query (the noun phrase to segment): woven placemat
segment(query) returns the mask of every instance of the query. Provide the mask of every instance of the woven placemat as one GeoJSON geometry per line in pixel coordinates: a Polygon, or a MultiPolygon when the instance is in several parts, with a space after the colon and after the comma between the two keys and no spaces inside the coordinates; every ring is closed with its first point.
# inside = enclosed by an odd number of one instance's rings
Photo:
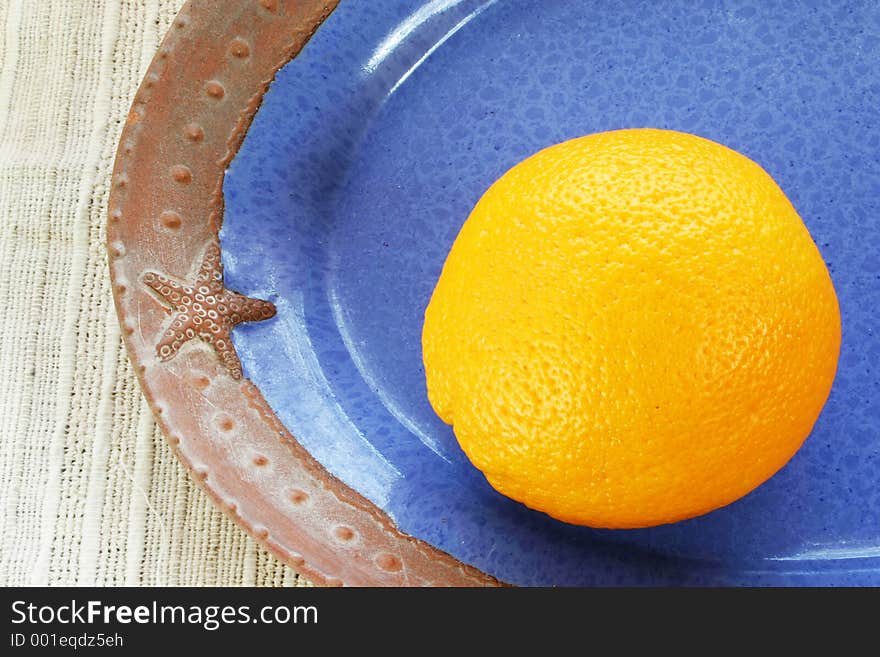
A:
{"type": "Polygon", "coordinates": [[[0,360],[0,585],[304,585],[309,583],[250,539],[193,484],[169,450],[142,397],[122,343],[111,297],[104,245],[105,211],[117,140],[137,86],[183,0],[0,0],[0,305],[4,313],[0,360]]]}

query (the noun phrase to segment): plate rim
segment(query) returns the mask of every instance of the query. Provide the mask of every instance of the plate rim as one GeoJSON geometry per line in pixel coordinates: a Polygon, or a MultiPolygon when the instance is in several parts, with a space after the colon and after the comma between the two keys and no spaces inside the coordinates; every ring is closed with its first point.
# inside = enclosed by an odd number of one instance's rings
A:
{"type": "Polygon", "coordinates": [[[223,218],[223,179],[276,72],[298,54],[341,0],[231,0],[223,4],[187,0],[170,26],[137,91],[120,137],[113,170],[107,212],[106,245],[113,298],[124,341],[144,395],[175,456],[220,509],[280,559],[319,585],[396,586],[497,586],[505,584],[424,541],[400,532],[386,513],[331,474],[287,430],[252,382],[236,378],[206,342],[193,339],[170,359],[156,351],[171,316],[145,282],[144,275],[155,271],[186,282],[195,275],[205,250],[220,243],[217,237],[223,218]]]}

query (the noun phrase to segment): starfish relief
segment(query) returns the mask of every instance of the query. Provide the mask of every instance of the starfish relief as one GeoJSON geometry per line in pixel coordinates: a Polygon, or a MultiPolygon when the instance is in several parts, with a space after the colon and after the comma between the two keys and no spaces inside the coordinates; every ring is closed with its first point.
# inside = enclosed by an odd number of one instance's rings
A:
{"type": "Polygon", "coordinates": [[[220,246],[216,239],[212,239],[204,250],[194,283],[186,283],[154,271],[146,271],[142,280],[168,308],[171,316],[156,347],[157,355],[161,361],[168,361],[178,353],[183,345],[198,338],[212,347],[232,378],[238,380],[242,378],[242,367],[231,340],[231,330],[239,323],[265,320],[275,316],[275,307],[271,302],[247,297],[224,287],[220,246]]]}

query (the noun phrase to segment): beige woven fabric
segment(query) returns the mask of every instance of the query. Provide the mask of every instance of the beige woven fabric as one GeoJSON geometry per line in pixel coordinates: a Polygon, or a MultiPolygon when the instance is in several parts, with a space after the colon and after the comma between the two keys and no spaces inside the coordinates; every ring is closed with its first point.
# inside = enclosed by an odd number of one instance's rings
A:
{"type": "Polygon", "coordinates": [[[248,538],[195,487],[172,455],[146,407],[122,344],[110,293],[104,243],[105,208],[116,143],[135,90],[182,0],[0,0],[0,308],[4,309],[0,337],[0,585],[294,585],[307,583],[248,538]]]}

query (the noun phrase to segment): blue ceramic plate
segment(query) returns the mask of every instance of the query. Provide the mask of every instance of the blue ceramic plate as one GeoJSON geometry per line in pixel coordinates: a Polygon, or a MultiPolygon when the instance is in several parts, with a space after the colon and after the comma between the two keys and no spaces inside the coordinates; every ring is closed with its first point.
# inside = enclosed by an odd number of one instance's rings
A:
{"type": "Polygon", "coordinates": [[[279,315],[269,322],[240,326],[233,337],[246,371],[286,426],[329,471],[387,512],[399,528],[506,582],[525,585],[643,584],[880,584],[880,332],[876,323],[880,286],[880,4],[869,0],[819,8],[819,3],[716,1],[693,3],[485,0],[343,0],[298,58],[279,72],[225,180],[226,217],[221,234],[228,286],[276,303],[279,315]],[[427,401],[420,347],[423,314],[449,248],[481,192],[513,164],[547,145],[597,131],[645,125],[691,132],[725,144],[759,162],[779,183],[801,214],[831,270],[843,314],[843,343],[839,369],[830,399],[805,446],[781,472],[746,498],[698,519],[646,530],[600,531],[563,524],[496,494],[460,451],[451,429],[437,418],[427,401]]]}

